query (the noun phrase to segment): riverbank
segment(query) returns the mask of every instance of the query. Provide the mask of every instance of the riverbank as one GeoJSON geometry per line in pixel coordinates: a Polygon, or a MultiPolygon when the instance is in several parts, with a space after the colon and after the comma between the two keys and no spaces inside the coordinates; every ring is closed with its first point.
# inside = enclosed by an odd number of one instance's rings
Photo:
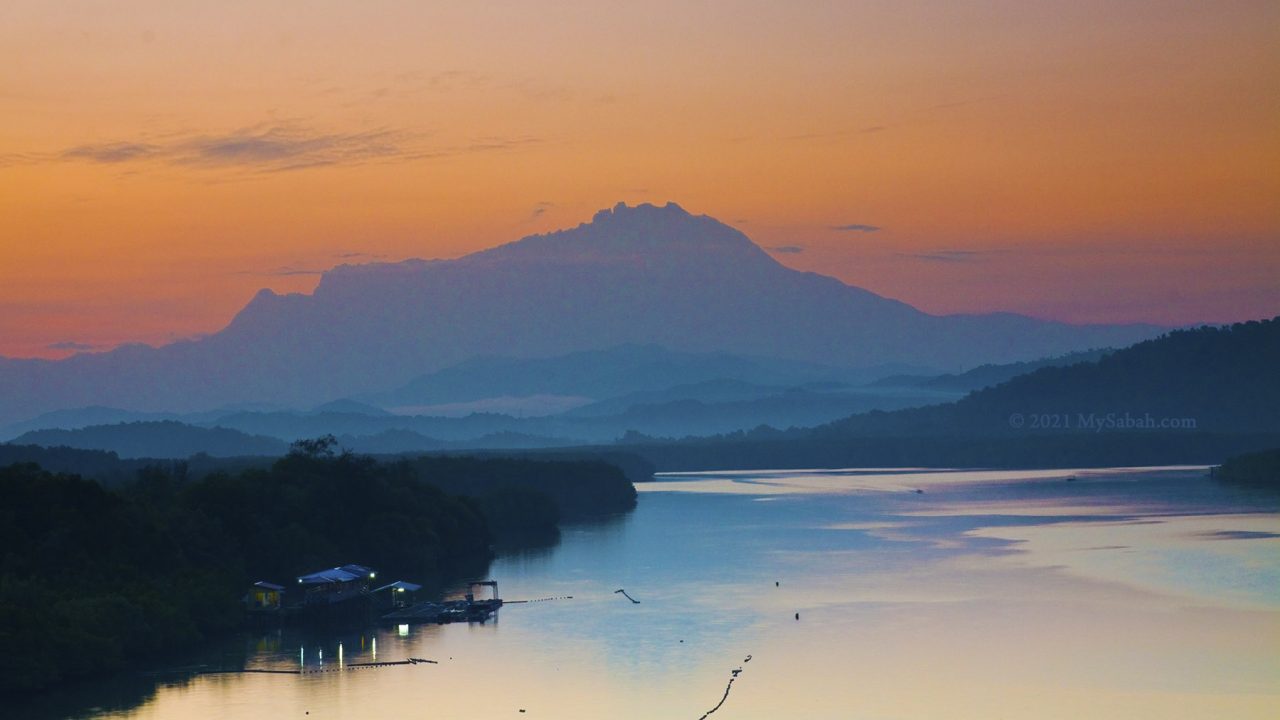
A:
{"type": "Polygon", "coordinates": [[[411,578],[430,587],[443,587],[454,579],[482,574],[499,539],[509,547],[547,544],[556,534],[561,511],[552,496],[539,490],[539,478],[569,476],[579,483],[625,484],[634,506],[634,491],[616,468],[510,460],[440,463],[381,463],[370,458],[335,453],[324,444],[301,447],[270,466],[189,479],[179,466],[147,468],[114,490],[78,476],[53,474],[29,463],[0,470],[0,640],[25,652],[0,655],[0,695],[28,694],[135,666],[239,628],[244,615],[240,599],[253,581],[289,579],[319,568],[358,562],[383,570],[383,577],[411,578]],[[495,481],[464,488],[463,476],[483,477],[488,470],[495,481]],[[453,482],[450,493],[438,488],[432,481],[453,482]]]}

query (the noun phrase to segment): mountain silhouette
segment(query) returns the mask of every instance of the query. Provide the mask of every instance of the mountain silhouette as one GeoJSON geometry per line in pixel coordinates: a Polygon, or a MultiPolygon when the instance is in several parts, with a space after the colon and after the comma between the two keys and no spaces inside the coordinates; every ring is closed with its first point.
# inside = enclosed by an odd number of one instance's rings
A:
{"type": "Polygon", "coordinates": [[[220,333],[155,348],[136,344],[58,361],[0,359],[0,423],[10,423],[56,409],[101,405],[133,410],[187,412],[247,401],[303,407],[395,389],[418,377],[478,356],[543,357],[628,344],[653,344],[684,352],[726,352],[853,368],[897,364],[957,371],[981,364],[1028,360],[1087,348],[1125,345],[1159,333],[1153,326],[1070,325],[1011,314],[934,316],[827,276],[785,268],[739,231],[706,216],[695,216],[670,203],[665,206],[618,204],[575,228],[530,237],[454,260],[425,260],[340,266],[326,273],[312,295],[259,292],[220,333]]]}

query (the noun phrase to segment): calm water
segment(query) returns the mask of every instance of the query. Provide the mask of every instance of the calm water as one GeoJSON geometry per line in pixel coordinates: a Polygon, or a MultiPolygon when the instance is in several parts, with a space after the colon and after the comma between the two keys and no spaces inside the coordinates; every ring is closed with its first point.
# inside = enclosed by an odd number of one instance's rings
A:
{"type": "Polygon", "coordinates": [[[311,637],[279,633],[239,640],[231,652],[255,668],[325,670],[301,675],[220,675],[146,687],[147,697],[103,702],[134,703],[130,709],[89,712],[93,718],[699,718],[721,700],[733,670],[742,669],[714,720],[800,718],[1280,718],[1280,511],[1276,497],[1223,488],[1206,479],[1204,469],[1163,468],[1041,472],[801,471],[669,475],[643,487],[637,511],[613,522],[569,528],[555,549],[495,561],[490,571],[508,600],[570,595],[574,598],[509,606],[490,624],[405,627],[311,637]],[[439,664],[344,671],[346,663],[409,658],[435,659],[439,664]],[[613,592],[623,587],[639,604],[613,592]]]}

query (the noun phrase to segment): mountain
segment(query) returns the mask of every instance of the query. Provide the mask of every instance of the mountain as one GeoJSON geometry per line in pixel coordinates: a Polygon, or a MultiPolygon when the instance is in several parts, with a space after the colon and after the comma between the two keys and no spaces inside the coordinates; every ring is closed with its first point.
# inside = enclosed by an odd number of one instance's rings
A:
{"type": "Polygon", "coordinates": [[[721,352],[855,368],[897,363],[950,370],[1029,359],[1094,347],[1125,345],[1158,333],[1152,326],[1078,326],[1007,314],[934,316],[827,276],[785,268],[740,232],[706,216],[694,216],[675,205],[630,207],[619,204],[575,228],[526,238],[454,260],[426,260],[341,266],[326,273],[312,295],[259,292],[225,329],[207,337],[158,347],[127,345],[108,352],[80,354],[60,361],[0,359],[0,423],[10,423],[60,409],[99,404],[147,412],[191,412],[238,402],[260,402],[300,407],[380,392],[477,356],[541,357],[629,344],[657,344],[683,353],[721,352]]]}

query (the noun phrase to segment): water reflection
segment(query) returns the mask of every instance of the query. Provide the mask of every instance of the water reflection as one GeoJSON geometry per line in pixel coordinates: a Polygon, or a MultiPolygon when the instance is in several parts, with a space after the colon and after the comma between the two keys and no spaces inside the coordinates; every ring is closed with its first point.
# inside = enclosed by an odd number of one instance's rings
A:
{"type": "Polygon", "coordinates": [[[507,599],[574,598],[507,606],[495,621],[482,625],[396,626],[327,633],[279,631],[246,638],[218,661],[247,668],[307,670],[303,675],[223,675],[164,685],[133,711],[99,701],[98,717],[187,718],[304,714],[311,718],[392,715],[489,718],[508,717],[609,718],[697,717],[718,702],[730,671],[754,656],[715,718],[990,718],[1274,717],[1280,709],[1280,553],[1280,518],[1274,496],[1220,486],[1198,469],[1025,472],[779,471],[666,477],[643,490],[637,511],[612,521],[566,528],[557,548],[506,555],[489,569],[507,599]],[[374,661],[426,658],[440,664],[356,669],[374,661]],[[621,587],[641,602],[635,605],[614,591],[621,587]]]}

